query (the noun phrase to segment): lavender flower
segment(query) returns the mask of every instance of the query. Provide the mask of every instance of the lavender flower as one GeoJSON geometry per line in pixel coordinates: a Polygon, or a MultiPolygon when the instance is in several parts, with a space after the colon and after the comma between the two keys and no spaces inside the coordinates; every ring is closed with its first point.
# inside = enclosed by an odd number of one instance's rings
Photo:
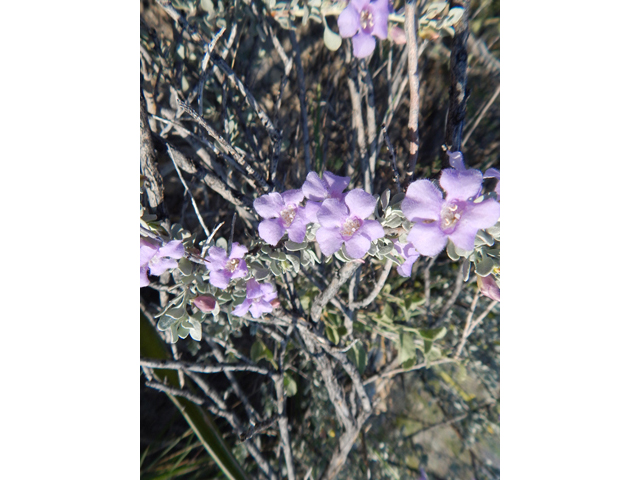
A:
{"type": "Polygon", "coordinates": [[[482,189],[482,173],[478,170],[466,169],[462,161],[462,156],[458,151],[449,156],[453,169],[443,169],[439,184],[447,193],[446,199],[442,199],[442,194],[434,184],[427,180],[419,180],[409,185],[405,198],[402,203],[402,211],[409,220],[416,223],[407,237],[419,253],[426,256],[435,256],[445,248],[448,238],[458,247],[465,250],[473,250],[475,237],[479,229],[492,227],[500,218],[500,204],[491,198],[478,203],[474,203],[482,189]]]}
{"type": "Polygon", "coordinates": [[[183,257],[185,252],[184,247],[179,240],[173,240],[162,246],[156,241],[146,238],[140,237],[140,288],[149,285],[150,281],[147,275],[147,271],[156,276],[161,276],[166,270],[179,266],[176,260],[183,257]]]}
{"type": "Polygon", "coordinates": [[[249,310],[253,318],[258,318],[263,314],[273,311],[273,306],[270,302],[278,297],[274,286],[269,283],[260,284],[254,279],[250,279],[247,283],[246,288],[247,296],[243,303],[237,306],[232,313],[237,316],[244,316],[249,310]]]}
{"type": "Polygon", "coordinates": [[[366,57],[372,53],[375,47],[375,42],[374,35],[381,39],[386,39],[388,32],[388,16],[393,10],[389,0],[351,0],[347,6],[338,17],[338,26],[341,37],[346,38],[352,37],[354,57],[362,58],[366,57]]]}
{"type": "Polygon", "coordinates": [[[321,202],[328,198],[335,198],[343,201],[345,194],[341,193],[346,189],[350,182],[350,178],[338,176],[326,170],[321,179],[316,172],[311,172],[307,175],[306,180],[302,186],[302,190],[306,198],[314,202],[321,202]]]}
{"type": "Polygon", "coordinates": [[[376,203],[376,198],[361,189],[356,189],[349,192],[342,201],[332,198],[325,200],[317,214],[317,218],[321,226],[315,235],[323,254],[329,256],[339,250],[344,242],[346,252],[351,258],[358,259],[364,257],[371,246],[371,242],[384,236],[384,231],[381,225],[375,220],[364,220],[373,213],[376,203]]]}
{"type": "Polygon", "coordinates": [[[412,268],[413,265],[420,255],[414,247],[412,243],[401,243],[398,239],[393,239],[392,242],[395,249],[404,260],[403,264],[397,267],[397,270],[400,275],[404,277],[410,277],[412,268]]]}
{"type": "Polygon", "coordinates": [[[231,249],[229,256],[226,255],[225,249],[217,247],[211,247],[206,259],[205,264],[210,273],[209,278],[210,283],[216,287],[226,289],[231,279],[241,278],[247,275],[248,271],[246,263],[243,258],[248,251],[246,247],[234,242],[231,249]]]}
{"type": "Polygon", "coordinates": [[[317,204],[311,205],[307,208],[300,205],[304,199],[303,190],[297,189],[283,192],[282,194],[275,192],[257,198],[254,202],[254,207],[260,216],[266,219],[260,223],[258,229],[260,237],[274,247],[286,232],[290,240],[297,243],[302,243],[305,237],[307,224],[315,221],[315,214],[318,208],[317,204]]]}
{"type": "Polygon", "coordinates": [[[477,284],[480,289],[480,293],[492,299],[493,300],[500,301],[500,289],[497,284],[492,275],[484,277],[477,275],[477,284]]]}
{"type": "Polygon", "coordinates": [[[498,182],[496,186],[494,191],[496,192],[498,200],[500,200],[500,171],[494,168],[490,168],[484,173],[484,178],[497,178],[498,182]]]}

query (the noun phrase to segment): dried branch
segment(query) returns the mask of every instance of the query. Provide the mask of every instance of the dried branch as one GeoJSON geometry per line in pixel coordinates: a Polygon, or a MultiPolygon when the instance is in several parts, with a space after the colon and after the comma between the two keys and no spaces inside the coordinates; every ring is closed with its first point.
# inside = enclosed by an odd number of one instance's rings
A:
{"type": "MultiPolygon", "coordinates": [[[[451,49],[450,64],[450,76],[449,105],[445,136],[445,144],[450,147],[452,151],[460,151],[468,95],[467,88],[467,40],[469,33],[468,18],[469,0],[452,0],[449,6],[454,7],[460,6],[465,9],[461,19],[455,27],[455,33],[451,49]]],[[[446,159],[446,153],[442,152],[443,165],[446,159]]]]}
{"type": "Polygon", "coordinates": [[[391,260],[387,260],[383,270],[378,278],[374,287],[368,296],[363,300],[359,302],[349,303],[349,310],[354,310],[362,308],[367,306],[373,302],[378,295],[382,289],[393,266],[393,262],[391,260]]]}
{"type": "Polygon", "coordinates": [[[464,147],[466,143],[475,129],[486,113],[498,96],[500,92],[500,85],[499,85],[491,98],[485,105],[476,118],[473,124],[466,134],[462,142],[461,147],[464,147]]]}
{"type": "Polygon", "coordinates": [[[305,177],[312,169],[309,132],[308,127],[308,116],[306,102],[305,98],[306,94],[305,79],[302,64],[300,47],[298,43],[295,31],[290,32],[290,37],[294,52],[294,60],[296,65],[298,84],[298,94],[300,105],[301,117],[300,122],[302,126],[305,163],[305,177]]]}
{"type": "Polygon", "coordinates": [[[205,365],[180,361],[159,360],[145,359],[140,359],[140,366],[145,367],[159,369],[182,370],[203,373],[216,373],[234,371],[245,371],[257,373],[269,376],[272,374],[269,370],[253,365],[224,364],[210,365],[205,365]]]}
{"type": "Polygon", "coordinates": [[[360,263],[353,261],[345,264],[336,274],[331,282],[324,291],[317,295],[311,307],[311,320],[317,323],[319,321],[322,310],[337,293],[339,289],[346,281],[350,279],[360,265],[360,263]]]}
{"type": "Polygon", "coordinates": [[[140,160],[142,173],[147,179],[145,185],[151,213],[157,213],[160,217],[164,218],[168,216],[164,203],[164,187],[162,178],[157,168],[157,158],[149,125],[147,112],[144,98],[141,91],[140,98],[140,134],[141,138],[140,145],[140,160]]]}
{"type": "Polygon", "coordinates": [[[418,55],[416,25],[416,4],[415,0],[410,0],[405,3],[405,21],[404,26],[407,40],[408,58],[408,69],[407,74],[409,79],[410,99],[410,104],[408,124],[410,141],[408,161],[405,180],[405,186],[411,182],[415,171],[418,154],[418,139],[419,93],[418,55]]]}

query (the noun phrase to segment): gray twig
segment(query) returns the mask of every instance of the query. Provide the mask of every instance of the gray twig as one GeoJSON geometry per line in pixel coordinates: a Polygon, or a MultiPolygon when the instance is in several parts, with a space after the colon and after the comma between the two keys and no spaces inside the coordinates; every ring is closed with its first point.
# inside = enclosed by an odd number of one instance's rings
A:
{"type": "Polygon", "coordinates": [[[383,270],[380,274],[378,278],[374,287],[368,296],[363,300],[359,302],[355,302],[349,305],[349,310],[354,310],[362,308],[367,306],[373,302],[378,295],[382,289],[393,266],[393,262],[391,260],[387,260],[383,270]]]}
{"type": "Polygon", "coordinates": [[[159,369],[182,370],[203,373],[216,373],[232,371],[245,371],[257,373],[269,376],[272,374],[269,370],[253,365],[226,364],[206,365],[192,363],[181,361],[158,360],[144,359],[140,359],[140,366],[159,369]]]}
{"type": "Polygon", "coordinates": [[[298,93],[300,105],[301,117],[300,122],[302,125],[303,139],[305,162],[305,176],[312,170],[310,146],[310,141],[308,125],[308,116],[306,102],[306,94],[305,79],[302,64],[300,47],[298,43],[295,31],[290,32],[290,36],[294,52],[294,60],[296,65],[298,84],[298,93]]]}
{"type": "Polygon", "coordinates": [[[476,118],[473,124],[466,134],[463,140],[462,139],[461,147],[464,147],[466,143],[486,113],[498,96],[500,92],[500,85],[499,85],[491,98],[485,105],[476,118]]]}
{"type": "Polygon", "coordinates": [[[418,62],[418,54],[416,24],[416,4],[415,0],[406,1],[405,8],[405,21],[404,26],[407,40],[408,58],[408,69],[407,74],[409,79],[410,99],[410,104],[408,125],[410,141],[408,161],[405,180],[405,185],[407,185],[412,181],[416,166],[418,155],[418,128],[419,106],[419,85],[418,62]]]}
{"type": "Polygon", "coordinates": [[[336,274],[331,282],[326,289],[316,296],[311,308],[311,320],[317,323],[320,319],[322,310],[337,293],[339,289],[346,281],[350,279],[360,265],[360,263],[353,261],[345,264],[336,274]]]}

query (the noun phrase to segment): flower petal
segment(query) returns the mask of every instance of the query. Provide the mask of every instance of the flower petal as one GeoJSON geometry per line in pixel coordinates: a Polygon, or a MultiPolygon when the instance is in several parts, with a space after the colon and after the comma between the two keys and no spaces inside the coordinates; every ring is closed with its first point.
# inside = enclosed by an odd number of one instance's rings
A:
{"type": "Polygon", "coordinates": [[[381,39],[386,39],[388,32],[389,0],[375,0],[369,4],[369,8],[373,15],[373,30],[371,33],[381,39]]]}
{"type": "Polygon", "coordinates": [[[357,233],[365,236],[371,241],[379,239],[385,236],[384,229],[378,221],[372,220],[365,220],[363,225],[360,228],[357,233]]]}
{"type": "Polygon", "coordinates": [[[487,169],[484,175],[484,178],[500,178],[500,173],[498,169],[492,168],[488,168],[490,169],[487,169]]]}
{"type": "Polygon", "coordinates": [[[298,205],[304,200],[304,192],[300,189],[292,189],[282,193],[281,196],[285,205],[289,205],[293,204],[298,205]]]}
{"type": "Polygon", "coordinates": [[[304,222],[306,220],[299,215],[296,215],[296,217],[289,228],[287,230],[288,235],[290,240],[297,243],[301,243],[304,241],[306,234],[306,226],[308,222],[304,222]]]}
{"type": "Polygon", "coordinates": [[[151,259],[155,256],[159,249],[159,245],[157,245],[147,240],[140,237],[140,266],[148,264],[151,259]]]}
{"type": "Polygon", "coordinates": [[[258,298],[258,297],[262,296],[262,292],[260,286],[260,285],[256,280],[252,278],[247,282],[246,286],[247,298],[250,299],[258,298]]]}
{"type": "Polygon", "coordinates": [[[260,286],[262,294],[263,294],[263,299],[268,302],[272,300],[277,297],[277,292],[273,284],[269,283],[265,283],[260,286]]]}
{"type": "MultiPolygon", "coordinates": [[[[310,172],[307,176],[305,181],[302,186],[302,190],[306,198],[313,201],[318,202],[322,202],[328,196],[328,192],[327,185],[325,185],[326,181],[324,183],[320,178],[316,172],[310,172]]],[[[325,176],[326,178],[326,171],[325,176]]]]}
{"type": "Polygon", "coordinates": [[[218,288],[222,289],[226,289],[229,285],[231,274],[226,270],[218,270],[216,271],[211,271],[209,276],[209,280],[212,285],[218,288]]]}
{"type": "Polygon", "coordinates": [[[327,256],[332,255],[342,247],[343,240],[338,228],[329,228],[321,227],[316,233],[316,240],[318,243],[323,254],[327,256]]]}
{"type": "Polygon", "coordinates": [[[158,250],[158,254],[163,257],[169,257],[175,259],[179,259],[184,256],[185,250],[183,244],[178,240],[172,240],[158,250]]]}
{"type": "Polygon", "coordinates": [[[250,299],[246,299],[243,303],[237,306],[232,312],[233,315],[240,316],[240,317],[244,316],[248,312],[250,307],[252,303],[250,299]]]}
{"type": "Polygon", "coordinates": [[[473,226],[477,229],[489,228],[495,225],[500,217],[500,204],[493,199],[487,199],[480,203],[472,203],[468,204],[459,223],[463,225],[468,224],[473,226]]]}
{"type": "Polygon", "coordinates": [[[457,151],[458,152],[454,152],[446,151],[449,158],[449,162],[452,168],[459,171],[466,171],[467,169],[464,164],[463,156],[461,152],[457,151]]]}
{"type": "Polygon", "coordinates": [[[342,193],[348,186],[350,182],[350,177],[344,177],[338,176],[328,171],[324,171],[323,178],[326,182],[328,186],[328,192],[330,197],[342,199],[342,193]]]}
{"type": "Polygon", "coordinates": [[[353,0],[340,14],[337,21],[340,35],[343,38],[347,38],[352,37],[356,34],[360,27],[360,12],[355,8],[353,0]]]}
{"type": "Polygon", "coordinates": [[[351,0],[350,3],[356,10],[359,13],[368,5],[370,4],[370,0],[351,0]]]}
{"type": "Polygon", "coordinates": [[[147,275],[147,269],[148,269],[147,265],[144,265],[140,267],[140,288],[150,285],[150,281],[147,275]]]}
{"type": "Polygon", "coordinates": [[[163,257],[149,264],[149,270],[152,275],[159,276],[163,274],[166,270],[179,267],[178,266],[177,260],[163,257]]]}
{"type": "Polygon", "coordinates": [[[253,318],[259,318],[262,314],[271,312],[273,309],[272,304],[268,303],[262,299],[253,302],[249,309],[253,318]]]}
{"type": "Polygon", "coordinates": [[[327,199],[322,204],[317,213],[317,217],[318,221],[322,227],[331,228],[340,228],[349,216],[349,210],[345,203],[336,199],[327,199]]]}
{"type": "Polygon", "coordinates": [[[266,241],[269,245],[275,246],[285,233],[285,230],[281,224],[281,219],[268,219],[261,222],[258,227],[260,237],[266,241]]]}
{"type": "Polygon", "coordinates": [[[401,207],[404,214],[410,221],[427,220],[438,220],[443,203],[442,194],[434,184],[428,180],[418,180],[409,185],[405,198],[402,202],[401,207]]]}
{"type": "Polygon", "coordinates": [[[361,189],[354,189],[347,194],[344,201],[349,208],[350,216],[356,216],[363,220],[370,216],[374,212],[377,201],[375,197],[361,189]]]}
{"type": "Polygon", "coordinates": [[[281,195],[275,191],[257,198],[254,202],[254,207],[257,213],[264,218],[277,218],[280,216],[280,212],[284,209],[285,205],[284,201],[281,195]]]}
{"type": "Polygon", "coordinates": [[[443,189],[447,192],[446,199],[449,200],[456,199],[465,200],[477,197],[481,190],[483,181],[481,171],[472,169],[461,171],[453,169],[443,169],[439,183],[443,189]]]}
{"type": "Polygon", "coordinates": [[[231,279],[242,278],[246,276],[248,272],[248,268],[246,263],[244,260],[240,260],[236,268],[232,274],[231,279]]]}
{"type": "Polygon", "coordinates": [[[371,246],[371,241],[364,236],[357,232],[349,240],[345,241],[345,250],[347,254],[351,257],[355,259],[363,258],[371,246]]]}
{"type": "Polygon", "coordinates": [[[307,201],[305,207],[298,208],[297,215],[306,223],[318,223],[317,214],[322,204],[314,201],[307,201]]]}
{"type": "Polygon", "coordinates": [[[229,255],[229,259],[240,259],[244,257],[244,256],[248,251],[247,247],[236,242],[232,243],[232,247],[229,255]]]}
{"type": "Polygon", "coordinates": [[[410,277],[412,273],[412,267],[415,262],[419,257],[420,256],[412,256],[408,258],[407,258],[403,264],[397,267],[397,271],[401,276],[406,277],[410,277]]]}
{"type": "Polygon", "coordinates": [[[447,243],[447,237],[440,229],[436,223],[429,224],[417,223],[411,230],[407,236],[407,240],[413,244],[415,248],[421,255],[430,256],[435,256],[441,252],[445,247],[447,243]]]}
{"type": "Polygon", "coordinates": [[[205,265],[207,269],[212,270],[219,270],[223,269],[226,265],[228,258],[224,249],[219,247],[212,246],[209,250],[205,261],[205,265]]]}
{"type": "Polygon", "coordinates": [[[364,58],[370,55],[374,51],[375,47],[375,40],[373,36],[362,31],[356,35],[352,37],[353,49],[353,53],[355,57],[360,58],[364,58]]]}

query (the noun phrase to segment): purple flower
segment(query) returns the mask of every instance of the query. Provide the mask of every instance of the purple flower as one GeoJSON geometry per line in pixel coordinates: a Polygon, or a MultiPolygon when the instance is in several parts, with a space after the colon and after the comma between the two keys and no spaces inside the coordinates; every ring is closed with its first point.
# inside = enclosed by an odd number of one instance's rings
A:
{"type": "Polygon", "coordinates": [[[371,242],[384,236],[384,230],[378,221],[364,219],[373,214],[376,204],[376,199],[361,189],[356,189],[349,192],[342,201],[332,198],[325,200],[317,214],[317,218],[321,226],[315,235],[323,254],[329,256],[339,250],[344,242],[346,252],[351,258],[358,259],[364,257],[371,246],[371,242]]]}
{"type": "Polygon", "coordinates": [[[179,240],[173,240],[162,246],[156,241],[146,238],[140,237],[140,288],[149,285],[150,281],[147,275],[147,270],[151,275],[160,276],[167,270],[178,266],[177,259],[183,258],[185,251],[184,247],[179,240]]]}
{"type": "Polygon", "coordinates": [[[492,227],[500,218],[500,204],[491,198],[478,203],[474,203],[482,188],[482,174],[479,170],[465,169],[460,152],[455,152],[450,158],[453,169],[443,169],[439,184],[447,193],[446,199],[442,199],[442,194],[434,184],[427,180],[419,180],[409,185],[405,198],[402,203],[402,211],[409,220],[416,223],[412,228],[407,238],[421,255],[435,256],[445,248],[448,238],[458,247],[465,250],[473,250],[475,237],[479,229],[492,227]]]}
{"type": "Polygon", "coordinates": [[[317,203],[304,208],[300,205],[304,199],[303,190],[297,189],[283,192],[282,194],[275,192],[257,198],[254,202],[254,208],[265,220],[260,223],[258,228],[260,237],[274,247],[286,232],[290,240],[297,243],[303,243],[306,233],[306,225],[315,220],[315,214],[318,208],[317,203]]]}
{"type": "Polygon", "coordinates": [[[494,279],[492,275],[484,277],[477,275],[477,282],[480,289],[480,293],[492,299],[493,300],[500,301],[500,289],[494,279]]]}
{"type": "Polygon", "coordinates": [[[338,17],[338,26],[341,37],[346,38],[352,37],[354,57],[362,58],[366,57],[372,53],[375,47],[375,42],[374,35],[381,39],[386,39],[388,32],[388,16],[393,10],[389,0],[351,0],[347,6],[338,17]]]}
{"type": "Polygon", "coordinates": [[[397,270],[400,275],[404,277],[410,277],[412,268],[413,265],[420,255],[416,250],[411,243],[400,243],[397,239],[393,239],[392,242],[396,251],[400,254],[401,257],[405,260],[403,264],[397,267],[397,270]]]}
{"type": "Polygon", "coordinates": [[[206,268],[210,271],[210,283],[216,287],[226,289],[231,279],[241,278],[247,275],[248,271],[246,263],[243,258],[247,251],[247,247],[240,245],[234,241],[229,256],[226,255],[225,249],[217,247],[212,247],[209,251],[205,263],[206,268]]]}
{"type": "Polygon", "coordinates": [[[350,182],[350,178],[338,176],[326,170],[321,179],[316,172],[311,172],[307,175],[306,180],[302,186],[303,193],[306,198],[314,202],[321,202],[328,198],[335,198],[340,200],[344,199],[345,194],[341,193],[346,189],[350,182]]]}
{"type": "Polygon", "coordinates": [[[206,313],[214,311],[216,306],[216,301],[214,297],[209,295],[200,295],[192,300],[193,305],[197,307],[201,311],[206,313]]]}
{"type": "Polygon", "coordinates": [[[274,286],[269,283],[260,284],[254,279],[250,279],[246,285],[247,296],[243,303],[237,306],[232,313],[237,316],[244,316],[249,310],[253,318],[258,318],[263,314],[273,311],[273,306],[270,302],[278,297],[274,286]]]}
{"type": "Polygon", "coordinates": [[[500,200],[500,171],[494,168],[490,168],[484,173],[484,178],[497,178],[498,182],[496,186],[494,191],[496,192],[498,200],[500,200]]]}

